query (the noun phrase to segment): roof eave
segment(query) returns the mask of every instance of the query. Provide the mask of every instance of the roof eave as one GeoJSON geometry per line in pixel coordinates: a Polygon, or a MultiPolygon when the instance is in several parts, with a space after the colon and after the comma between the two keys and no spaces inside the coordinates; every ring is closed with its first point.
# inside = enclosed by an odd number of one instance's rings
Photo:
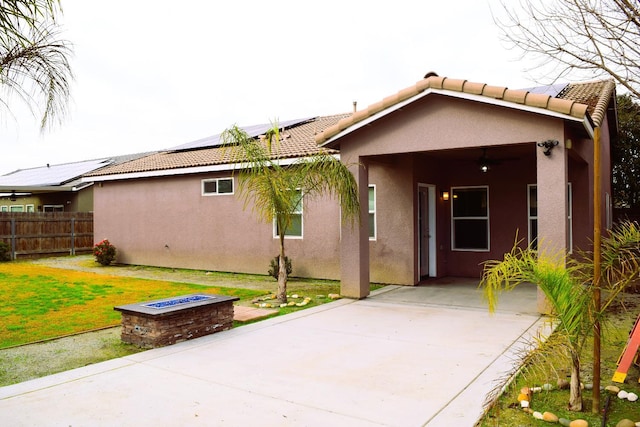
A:
{"type": "MultiPolygon", "coordinates": [[[[248,163],[224,163],[224,164],[168,169],[148,171],[123,173],[83,177],[81,182],[86,183],[126,180],[146,178],[163,177],[169,177],[173,176],[206,173],[240,170],[248,167],[248,163]]],[[[294,157],[290,158],[280,159],[277,163],[282,166],[287,166],[296,163],[306,157],[294,157]]],[[[339,154],[333,154],[334,157],[339,158],[339,154]]]]}

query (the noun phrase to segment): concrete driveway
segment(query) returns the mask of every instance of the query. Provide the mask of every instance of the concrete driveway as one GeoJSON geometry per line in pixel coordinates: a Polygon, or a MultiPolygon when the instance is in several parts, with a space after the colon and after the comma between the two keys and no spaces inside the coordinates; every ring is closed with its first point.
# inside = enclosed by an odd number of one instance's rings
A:
{"type": "Polygon", "coordinates": [[[415,287],[386,287],[365,300],[342,300],[289,315],[263,321],[206,337],[6,387],[0,388],[0,426],[247,426],[473,426],[481,414],[485,396],[506,373],[514,369],[513,360],[522,347],[521,338],[536,334],[545,322],[535,312],[536,288],[524,286],[502,300],[498,314],[490,316],[474,285],[448,284],[415,287]]]}

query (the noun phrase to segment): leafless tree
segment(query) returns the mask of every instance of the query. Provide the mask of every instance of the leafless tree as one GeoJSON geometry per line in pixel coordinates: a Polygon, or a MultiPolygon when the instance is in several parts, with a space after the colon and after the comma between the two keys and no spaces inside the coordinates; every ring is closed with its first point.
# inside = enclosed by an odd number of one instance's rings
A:
{"type": "Polygon", "coordinates": [[[1,0],[0,5],[0,107],[11,113],[10,102],[11,96],[15,96],[24,101],[34,115],[40,116],[41,129],[44,130],[54,122],[63,118],[67,111],[70,94],[70,83],[73,77],[68,59],[71,53],[71,48],[69,42],[59,39],[59,26],[57,16],[61,13],[60,0],[1,0]]]}
{"type": "Polygon", "coordinates": [[[636,0],[523,0],[517,3],[507,2],[502,0],[502,13],[494,13],[494,18],[501,31],[502,38],[512,47],[521,52],[521,59],[533,59],[533,66],[527,70],[538,80],[557,80],[569,75],[580,78],[610,76],[636,98],[640,98],[640,3],[636,0]]]}

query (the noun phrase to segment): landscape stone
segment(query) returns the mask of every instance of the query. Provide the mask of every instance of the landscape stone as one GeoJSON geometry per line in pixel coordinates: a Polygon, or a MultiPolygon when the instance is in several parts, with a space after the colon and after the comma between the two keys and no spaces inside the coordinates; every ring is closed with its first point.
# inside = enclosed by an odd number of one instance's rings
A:
{"type": "Polygon", "coordinates": [[[559,379],[557,383],[557,385],[560,390],[564,390],[569,388],[570,386],[569,381],[568,381],[565,379],[559,379]]]}
{"type": "Polygon", "coordinates": [[[626,390],[622,390],[618,392],[617,397],[620,399],[627,399],[628,395],[628,392],[624,391],[626,390]]]}
{"type": "Polygon", "coordinates": [[[562,426],[567,427],[569,427],[571,422],[571,420],[564,418],[559,418],[559,422],[562,426]]]}
{"type": "Polygon", "coordinates": [[[630,402],[634,402],[638,400],[638,395],[636,393],[630,392],[632,393],[628,393],[627,398],[630,402]]]}
{"type": "Polygon", "coordinates": [[[581,419],[577,419],[570,422],[569,427],[589,427],[589,423],[586,421],[581,419]]]}
{"type": "Polygon", "coordinates": [[[542,390],[546,391],[550,391],[554,388],[553,387],[551,384],[547,383],[542,385],[542,390]]]}
{"type": "Polygon", "coordinates": [[[554,414],[550,412],[544,412],[542,415],[542,419],[547,422],[553,423],[557,423],[559,422],[559,418],[554,414]]]}
{"type": "Polygon", "coordinates": [[[636,424],[632,421],[628,419],[621,419],[616,425],[616,427],[635,427],[636,424]]]}
{"type": "Polygon", "coordinates": [[[533,417],[537,419],[542,420],[543,418],[543,414],[537,411],[536,410],[533,414],[533,417]]]}
{"type": "Polygon", "coordinates": [[[610,385],[605,387],[605,390],[612,394],[616,394],[616,395],[620,392],[620,388],[616,386],[610,385]]]}

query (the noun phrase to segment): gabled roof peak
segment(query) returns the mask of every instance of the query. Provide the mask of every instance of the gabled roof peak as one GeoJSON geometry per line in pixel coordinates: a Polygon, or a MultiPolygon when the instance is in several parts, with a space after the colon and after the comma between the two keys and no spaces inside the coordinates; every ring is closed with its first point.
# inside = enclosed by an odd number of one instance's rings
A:
{"type": "MultiPolygon", "coordinates": [[[[333,137],[355,124],[367,119],[393,106],[429,90],[455,92],[470,95],[480,96],[524,106],[543,109],[577,118],[584,119],[591,105],[566,95],[551,96],[550,91],[518,90],[513,90],[506,87],[489,85],[485,83],[477,83],[466,80],[441,77],[430,71],[424,78],[413,85],[406,88],[343,119],[316,136],[316,143],[323,144],[333,137]]],[[[604,80],[596,83],[600,85],[596,90],[591,84],[587,84],[586,90],[591,96],[596,98],[599,109],[594,107],[591,112],[594,123],[598,126],[602,121],[607,104],[615,88],[614,80],[604,80]]],[[[568,87],[582,87],[581,84],[570,84],[561,91],[566,92],[568,87]]]]}

